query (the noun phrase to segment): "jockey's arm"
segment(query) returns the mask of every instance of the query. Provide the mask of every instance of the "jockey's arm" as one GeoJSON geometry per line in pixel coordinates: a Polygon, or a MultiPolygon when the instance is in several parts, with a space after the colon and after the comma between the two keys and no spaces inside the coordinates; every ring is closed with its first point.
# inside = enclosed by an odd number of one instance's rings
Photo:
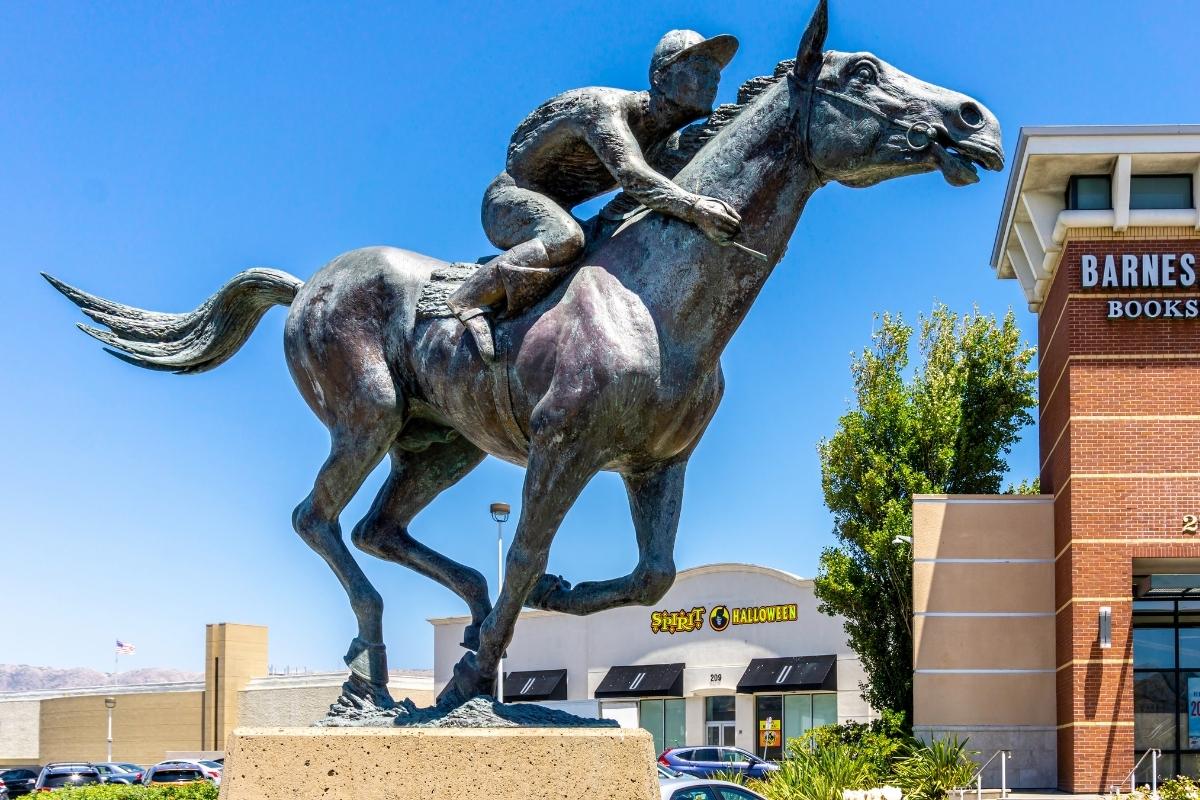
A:
{"type": "Polygon", "coordinates": [[[686,191],[651,167],[647,162],[640,145],[622,117],[614,114],[611,118],[598,122],[585,131],[587,142],[623,190],[647,207],[688,222],[694,222],[694,207],[700,196],[686,191]]]}

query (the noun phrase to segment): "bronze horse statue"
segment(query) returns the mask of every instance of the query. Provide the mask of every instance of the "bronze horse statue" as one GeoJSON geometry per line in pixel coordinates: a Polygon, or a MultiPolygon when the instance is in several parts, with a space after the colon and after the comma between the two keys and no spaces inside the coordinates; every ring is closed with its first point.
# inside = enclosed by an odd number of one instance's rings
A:
{"type": "Polygon", "coordinates": [[[820,0],[793,61],[782,62],[773,75],[751,80],[674,181],[689,192],[720,198],[741,215],[740,247],[723,246],[687,223],[644,210],[597,233],[569,276],[542,302],[496,325],[497,359],[489,366],[456,318],[417,313],[424,290],[445,261],[385,246],[341,254],[305,282],[278,270],[244,270],[197,310],[186,314],[160,314],[120,305],[49,280],[107,331],[83,327],[120,357],[142,367],[188,373],[212,369],[234,354],[272,305],[291,305],[285,331],[285,355],[300,392],[331,433],[330,452],[309,495],[293,512],[294,527],[302,539],[326,560],[345,588],[359,626],[345,660],[352,670],[335,711],[359,713],[392,708],[382,636],[382,600],[344,543],[338,516],[378,462],[390,456],[392,473],[350,539],[360,550],[414,569],[455,591],[471,609],[464,654],[441,698],[447,705],[494,691],[497,668],[523,605],[581,615],[625,604],[654,604],[676,576],[673,555],[687,462],[723,396],[720,356],[778,262],[810,195],[829,181],[862,188],[892,178],[939,170],[953,186],[978,181],[975,165],[998,171],[1004,162],[998,121],[982,105],[967,96],[919,81],[868,53],[825,51],[827,0],[820,0]],[[493,608],[484,576],[417,541],[407,529],[413,516],[490,454],[526,468],[519,521],[507,558],[506,578],[493,608]],[[630,575],[573,585],[544,572],[555,532],[581,491],[600,469],[618,472],[626,485],[641,559],[630,575]]]}

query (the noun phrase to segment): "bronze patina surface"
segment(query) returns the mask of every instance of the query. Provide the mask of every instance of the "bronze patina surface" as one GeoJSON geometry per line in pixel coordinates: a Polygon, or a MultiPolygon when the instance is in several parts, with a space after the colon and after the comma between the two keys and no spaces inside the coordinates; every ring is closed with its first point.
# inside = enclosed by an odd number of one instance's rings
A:
{"type": "Polygon", "coordinates": [[[331,449],[309,496],[294,510],[294,527],[302,539],[328,562],[349,596],[359,627],[345,660],[352,671],[336,710],[351,715],[396,707],[387,692],[381,597],[354,560],[339,523],[340,513],[378,462],[390,457],[392,471],[367,516],[355,526],[349,540],[366,553],[410,567],[454,590],[471,610],[464,655],[441,699],[448,708],[494,690],[497,667],[523,605],[582,615],[622,605],[655,603],[675,580],[673,553],[687,462],[722,398],[721,354],[781,257],[810,195],[830,181],[857,188],[937,169],[955,187],[977,181],[976,165],[996,171],[1004,165],[999,126],[993,115],[970,97],[917,80],[868,53],[826,52],[827,0],[821,0],[802,37],[796,58],[743,85],[737,104],[719,107],[710,117],[668,137],[656,158],[681,208],[703,206],[710,197],[726,209],[721,224],[662,207],[635,185],[633,200],[617,198],[618,211],[585,223],[588,242],[554,287],[526,307],[494,319],[495,358],[489,361],[458,318],[416,313],[432,273],[450,265],[419,253],[383,246],[337,256],[306,282],[272,269],[243,271],[195,312],[160,315],[119,305],[50,280],[106,330],[86,328],[121,358],[143,367],[187,373],[212,369],[234,354],[272,304],[289,305],[284,352],[300,392],[331,433],[331,449]],[[414,539],[407,526],[418,512],[489,454],[527,468],[518,525],[508,554],[505,582],[493,608],[483,575],[414,539]],[[550,546],[561,521],[593,475],[614,470],[625,480],[641,559],[630,575],[573,585],[545,572],[550,546]],[[732,239],[767,256],[765,261],[730,244],[732,239]]]}

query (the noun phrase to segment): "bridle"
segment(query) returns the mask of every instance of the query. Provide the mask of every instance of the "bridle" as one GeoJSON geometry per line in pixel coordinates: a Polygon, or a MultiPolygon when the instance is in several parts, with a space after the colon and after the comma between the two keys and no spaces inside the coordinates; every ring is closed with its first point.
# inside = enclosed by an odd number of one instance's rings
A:
{"type": "Polygon", "coordinates": [[[806,158],[822,183],[827,183],[831,180],[825,176],[812,158],[810,139],[813,103],[817,94],[840,100],[868,112],[889,124],[905,130],[905,143],[912,152],[923,152],[933,144],[939,133],[938,127],[928,121],[922,120],[911,122],[896,115],[890,114],[863,100],[838,91],[817,86],[808,86],[801,83],[793,69],[786,74],[793,89],[809,95],[804,126],[801,138],[803,150],[806,158]]]}

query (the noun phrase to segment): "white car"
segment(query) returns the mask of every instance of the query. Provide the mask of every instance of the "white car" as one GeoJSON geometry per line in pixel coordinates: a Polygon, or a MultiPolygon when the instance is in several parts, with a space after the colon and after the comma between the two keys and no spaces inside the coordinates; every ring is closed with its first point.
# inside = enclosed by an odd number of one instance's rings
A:
{"type": "Polygon", "coordinates": [[[734,783],[708,779],[701,779],[681,776],[676,778],[659,777],[661,800],[767,800],[762,796],[734,783]]]}

